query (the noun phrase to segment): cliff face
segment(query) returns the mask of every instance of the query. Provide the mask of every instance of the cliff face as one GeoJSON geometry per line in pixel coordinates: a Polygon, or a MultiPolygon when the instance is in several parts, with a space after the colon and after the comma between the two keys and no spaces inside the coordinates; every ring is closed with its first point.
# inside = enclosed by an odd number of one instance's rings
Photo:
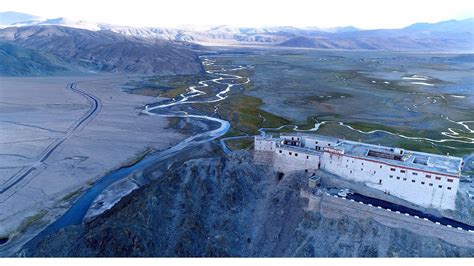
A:
{"type": "Polygon", "coordinates": [[[406,230],[389,228],[372,220],[359,220],[346,217],[339,219],[329,219],[316,212],[303,211],[308,202],[300,196],[300,188],[307,185],[305,178],[299,175],[285,176],[281,179],[271,169],[253,164],[249,153],[239,152],[223,158],[216,158],[191,160],[165,174],[162,178],[134,192],[109,211],[87,224],[67,228],[41,241],[35,249],[26,251],[26,256],[180,256],[191,257],[211,256],[215,257],[228,256],[381,256],[474,256],[474,248],[460,248],[438,239],[414,234],[406,230]]]}

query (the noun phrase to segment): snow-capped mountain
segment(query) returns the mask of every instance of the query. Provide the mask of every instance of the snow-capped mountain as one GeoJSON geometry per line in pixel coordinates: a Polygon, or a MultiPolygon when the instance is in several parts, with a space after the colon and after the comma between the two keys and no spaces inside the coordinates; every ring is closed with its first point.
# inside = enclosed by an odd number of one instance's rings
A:
{"type": "Polygon", "coordinates": [[[51,25],[83,29],[94,31],[106,30],[129,36],[160,39],[170,41],[177,41],[204,44],[216,44],[275,45],[287,47],[296,47],[326,49],[350,49],[390,50],[445,51],[457,51],[474,50],[474,19],[468,19],[459,21],[453,20],[436,23],[417,23],[401,29],[362,30],[351,26],[330,28],[308,27],[303,28],[287,26],[265,27],[238,27],[225,25],[204,27],[186,26],[173,28],[153,27],[139,27],[123,26],[63,18],[45,19],[26,14],[11,12],[0,13],[0,24],[3,23],[3,27],[17,27],[51,25]]]}

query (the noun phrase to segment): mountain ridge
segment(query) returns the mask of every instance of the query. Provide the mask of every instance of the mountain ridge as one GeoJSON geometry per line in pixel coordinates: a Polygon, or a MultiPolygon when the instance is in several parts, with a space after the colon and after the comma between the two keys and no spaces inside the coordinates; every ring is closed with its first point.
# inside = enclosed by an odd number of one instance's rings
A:
{"type": "MultiPolygon", "coordinates": [[[[70,64],[66,69],[79,65],[88,66],[90,71],[118,73],[128,73],[152,75],[185,75],[203,73],[203,68],[197,54],[190,49],[186,44],[154,39],[149,39],[133,36],[127,36],[109,31],[92,31],[68,27],[56,26],[28,26],[26,27],[11,27],[0,30],[0,42],[7,43],[23,49],[29,49],[47,55],[62,59],[70,64]]],[[[7,71],[1,74],[8,75],[7,71]]]]}
{"type": "Polygon", "coordinates": [[[474,51],[474,18],[459,20],[451,20],[434,23],[416,23],[400,29],[382,29],[364,30],[349,26],[328,28],[310,27],[301,28],[289,26],[255,27],[241,27],[225,25],[202,27],[179,27],[175,28],[155,27],[143,27],[121,26],[104,23],[97,23],[78,20],[76,21],[62,17],[53,19],[35,20],[23,23],[19,22],[11,26],[54,25],[85,29],[93,31],[107,30],[124,35],[173,41],[197,43],[207,45],[247,44],[269,45],[286,47],[328,49],[367,50],[436,51],[474,51]]]}

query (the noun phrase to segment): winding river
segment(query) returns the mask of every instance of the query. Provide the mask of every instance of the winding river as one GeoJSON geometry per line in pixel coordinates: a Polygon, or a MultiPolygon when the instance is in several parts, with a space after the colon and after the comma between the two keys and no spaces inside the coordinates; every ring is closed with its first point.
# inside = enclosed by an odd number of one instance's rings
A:
{"type": "Polygon", "coordinates": [[[262,128],[258,130],[263,136],[265,133],[265,131],[277,131],[281,130],[285,128],[289,128],[293,131],[298,132],[316,132],[322,125],[330,123],[334,123],[340,126],[345,127],[353,131],[366,135],[373,134],[378,132],[399,137],[405,139],[413,140],[426,141],[432,143],[440,143],[455,142],[469,144],[474,144],[474,137],[462,136],[461,137],[460,133],[470,134],[474,134],[474,130],[467,124],[474,123],[474,121],[461,121],[457,122],[445,117],[449,121],[453,123],[457,124],[465,128],[465,130],[449,127],[446,131],[442,131],[441,134],[450,138],[436,139],[429,138],[423,137],[414,137],[392,132],[385,130],[378,129],[367,131],[360,130],[353,127],[343,122],[333,121],[323,121],[315,123],[313,128],[305,130],[299,129],[297,125],[284,125],[279,127],[273,128],[262,128]]]}
{"type": "MultiPolygon", "coordinates": [[[[187,118],[204,120],[220,125],[212,130],[190,136],[172,147],[147,156],[136,164],[113,171],[101,178],[76,200],[66,213],[50,225],[25,245],[25,248],[33,248],[39,240],[67,226],[81,223],[94,200],[108,187],[115,182],[128,176],[135,171],[145,168],[159,161],[166,159],[187,148],[211,141],[226,134],[230,127],[230,123],[218,117],[217,113],[220,102],[229,97],[229,92],[235,87],[250,83],[250,78],[233,74],[231,72],[251,68],[253,66],[239,66],[235,68],[212,70],[206,71],[213,79],[199,81],[198,85],[189,87],[187,91],[174,99],[153,104],[147,105],[141,112],[146,115],[175,118],[187,118]],[[208,104],[214,102],[214,113],[209,115],[193,114],[186,111],[176,110],[180,105],[197,104],[208,104]]],[[[450,138],[438,140],[406,136],[382,130],[375,130],[367,132],[356,129],[341,122],[332,122],[364,134],[371,134],[377,132],[381,132],[408,139],[429,141],[438,143],[452,141],[468,143],[474,143],[474,139],[467,140],[452,129],[448,130],[442,134],[450,138]]],[[[301,132],[315,132],[329,120],[315,123],[314,127],[306,130],[300,129],[295,125],[286,125],[276,128],[260,128],[259,132],[264,135],[266,131],[276,131],[286,128],[290,128],[294,131],[301,132]]],[[[225,153],[230,152],[225,143],[226,139],[249,138],[254,136],[246,135],[221,139],[221,145],[225,153]]],[[[216,61],[206,57],[201,57],[203,65],[209,68],[216,68],[216,61]]],[[[470,121],[457,122],[449,120],[463,127],[468,133],[473,133],[474,131],[468,124],[474,122],[470,121]]]]}
{"type": "MultiPolygon", "coordinates": [[[[230,122],[216,117],[219,102],[229,97],[229,93],[233,87],[245,84],[251,81],[249,78],[227,73],[230,72],[240,70],[252,67],[253,66],[240,66],[236,68],[215,70],[206,70],[207,74],[217,77],[212,79],[200,81],[197,86],[191,86],[186,93],[181,94],[178,99],[174,99],[151,105],[151,108],[148,104],[141,113],[154,116],[166,117],[191,118],[205,120],[219,124],[218,128],[191,136],[169,148],[147,156],[136,164],[113,171],[101,178],[82,194],[62,216],[43,230],[25,245],[24,248],[34,248],[39,241],[65,227],[82,223],[85,216],[91,205],[98,196],[108,187],[115,182],[124,178],[136,171],[147,167],[159,161],[166,159],[187,148],[211,141],[224,135],[230,127],[230,122]],[[217,103],[214,107],[214,116],[192,114],[182,111],[171,110],[172,107],[187,104],[198,104],[200,103],[206,104],[211,103],[217,103]],[[224,87],[223,89],[219,90],[214,94],[209,94],[202,90],[214,84],[222,85],[215,88],[224,87]]],[[[201,57],[204,66],[211,67],[215,64],[215,61],[205,57],[201,57]]]]}

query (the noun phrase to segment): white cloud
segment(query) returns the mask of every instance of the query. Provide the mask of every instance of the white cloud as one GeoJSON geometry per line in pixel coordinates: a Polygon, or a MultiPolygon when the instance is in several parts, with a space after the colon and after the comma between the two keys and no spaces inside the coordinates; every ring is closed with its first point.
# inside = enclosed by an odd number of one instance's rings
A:
{"type": "Polygon", "coordinates": [[[273,25],[330,27],[351,25],[363,28],[397,28],[406,26],[415,22],[435,22],[443,20],[465,18],[474,16],[474,10],[473,1],[459,0],[442,1],[416,0],[361,0],[353,1],[333,0],[315,1],[293,0],[276,0],[272,1],[246,0],[225,1],[209,0],[179,0],[157,1],[142,0],[122,1],[78,0],[74,1],[48,0],[37,1],[25,0],[2,0],[1,11],[11,10],[28,13],[50,18],[62,16],[71,18],[125,25],[142,26],[173,26],[186,24],[199,25],[221,25],[250,26],[273,25]]]}

